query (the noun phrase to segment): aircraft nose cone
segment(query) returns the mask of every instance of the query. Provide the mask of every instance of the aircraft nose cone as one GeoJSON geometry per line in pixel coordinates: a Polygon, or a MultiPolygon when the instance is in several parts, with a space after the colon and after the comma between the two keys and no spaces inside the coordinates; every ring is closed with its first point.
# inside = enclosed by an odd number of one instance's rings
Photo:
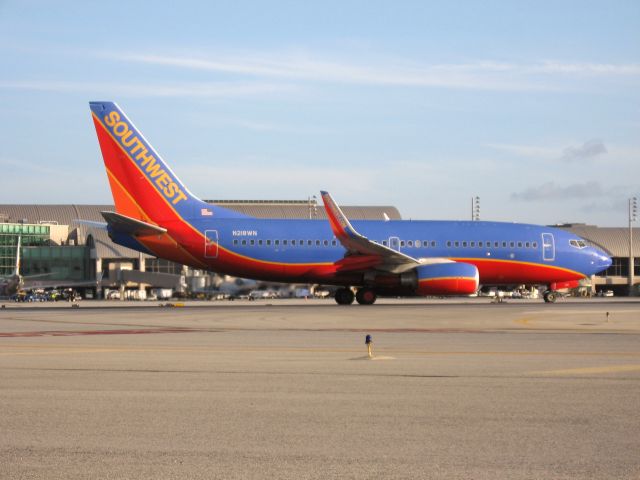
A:
{"type": "Polygon", "coordinates": [[[596,250],[594,253],[592,262],[597,273],[607,269],[612,265],[612,258],[600,250],[596,250]]]}

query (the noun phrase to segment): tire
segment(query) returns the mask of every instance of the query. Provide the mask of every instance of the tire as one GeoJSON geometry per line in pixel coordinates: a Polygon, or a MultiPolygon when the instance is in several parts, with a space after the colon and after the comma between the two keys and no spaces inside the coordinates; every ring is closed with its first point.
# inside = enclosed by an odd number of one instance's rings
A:
{"type": "Polygon", "coordinates": [[[335,301],[340,305],[349,305],[353,303],[355,297],[352,291],[348,288],[343,288],[338,289],[335,294],[335,301]]]}
{"type": "Polygon", "coordinates": [[[357,302],[361,305],[372,305],[377,300],[377,296],[374,290],[370,288],[363,287],[357,290],[356,297],[357,302]]]}
{"type": "Polygon", "coordinates": [[[548,291],[543,294],[544,301],[547,303],[555,303],[556,299],[557,299],[557,295],[556,293],[552,291],[548,291]]]}

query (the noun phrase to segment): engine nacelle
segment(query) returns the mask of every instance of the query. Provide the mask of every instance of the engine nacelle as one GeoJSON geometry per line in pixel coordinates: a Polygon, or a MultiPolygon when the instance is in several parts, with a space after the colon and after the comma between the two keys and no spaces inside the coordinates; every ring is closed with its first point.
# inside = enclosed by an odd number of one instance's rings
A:
{"type": "Polygon", "coordinates": [[[452,262],[450,263],[441,263],[424,265],[420,266],[415,269],[417,276],[417,285],[416,294],[421,295],[468,295],[476,292],[479,285],[479,273],[476,266],[466,263],[452,262]]]}
{"type": "Polygon", "coordinates": [[[571,281],[559,282],[555,282],[551,284],[550,283],[549,290],[550,290],[554,291],[566,289],[571,289],[579,287],[581,284],[580,280],[573,280],[571,281]]]}

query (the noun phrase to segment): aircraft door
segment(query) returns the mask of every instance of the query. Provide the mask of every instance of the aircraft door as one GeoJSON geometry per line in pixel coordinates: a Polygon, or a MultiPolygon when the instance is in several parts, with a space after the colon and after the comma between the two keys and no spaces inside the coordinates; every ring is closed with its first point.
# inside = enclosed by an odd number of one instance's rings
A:
{"type": "Polygon", "coordinates": [[[389,237],[389,248],[394,249],[392,250],[400,251],[400,242],[399,237],[389,237]]]}
{"type": "Polygon", "coordinates": [[[542,237],[543,259],[545,261],[553,261],[555,258],[555,245],[554,238],[553,234],[549,233],[542,233],[542,237]]]}
{"type": "Polygon", "coordinates": [[[218,258],[218,230],[205,230],[205,237],[204,256],[207,258],[218,258]]]}

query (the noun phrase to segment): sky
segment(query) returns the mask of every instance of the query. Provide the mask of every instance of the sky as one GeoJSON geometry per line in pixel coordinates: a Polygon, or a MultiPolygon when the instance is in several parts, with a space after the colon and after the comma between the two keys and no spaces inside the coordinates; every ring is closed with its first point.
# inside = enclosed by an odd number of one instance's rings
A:
{"type": "Polygon", "coordinates": [[[97,204],[112,202],[88,105],[91,100],[115,100],[194,195],[207,199],[305,199],[326,189],[343,205],[395,205],[406,219],[470,219],[472,197],[479,196],[481,219],[542,224],[577,222],[606,226],[626,226],[628,197],[640,195],[640,3],[636,1],[347,1],[302,2],[298,1],[70,1],[0,0],[0,203],[97,204]]]}

